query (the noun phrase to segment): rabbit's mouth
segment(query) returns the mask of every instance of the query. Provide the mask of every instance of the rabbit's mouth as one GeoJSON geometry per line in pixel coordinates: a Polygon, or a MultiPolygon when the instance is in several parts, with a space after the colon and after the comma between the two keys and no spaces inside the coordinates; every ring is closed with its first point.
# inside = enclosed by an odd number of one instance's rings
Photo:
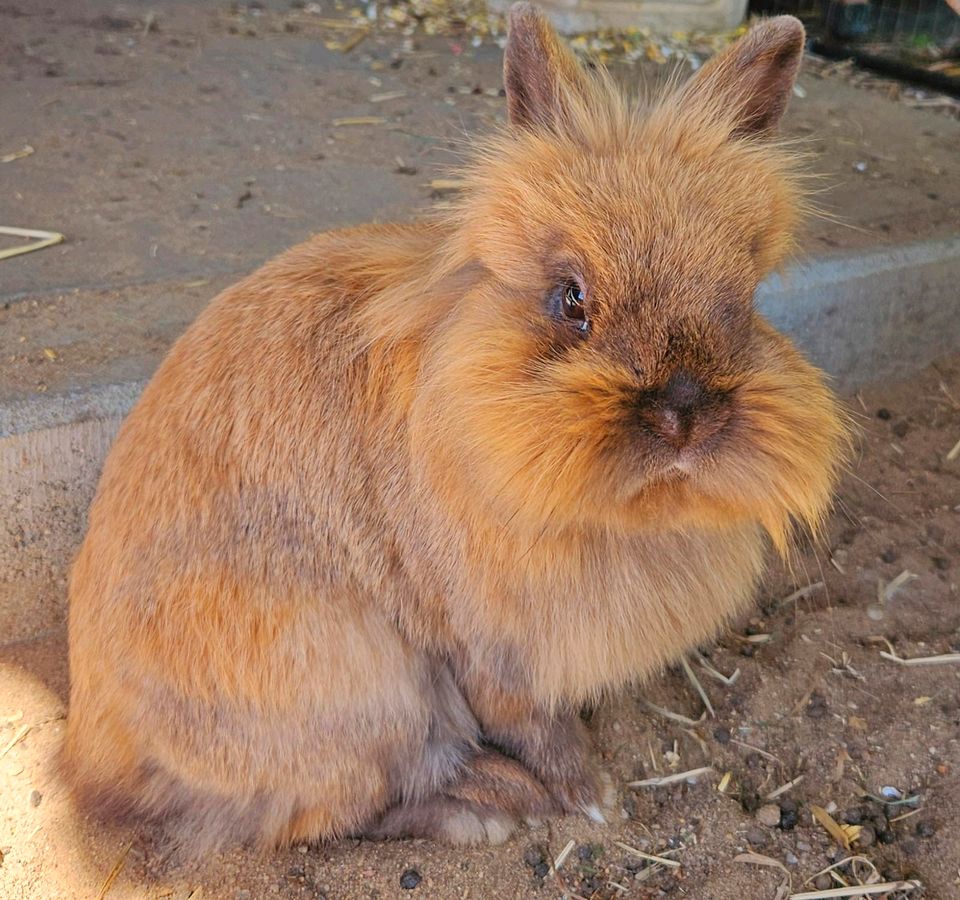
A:
{"type": "Polygon", "coordinates": [[[696,464],[695,452],[688,449],[684,449],[679,452],[676,459],[670,462],[665,469],[666,473],[677,476],[681,478],[686,478],[694,473],[696,464]]]}

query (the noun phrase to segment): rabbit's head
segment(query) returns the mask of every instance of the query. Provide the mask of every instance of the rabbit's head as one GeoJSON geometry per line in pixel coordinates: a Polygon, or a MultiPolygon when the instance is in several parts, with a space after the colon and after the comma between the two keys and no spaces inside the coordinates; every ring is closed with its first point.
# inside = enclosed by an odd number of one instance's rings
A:
{"type": "Polygon", "coordinates": [[[534,7],[519,3],[512,8],[504,69],[510,126],[480,149],[453,217],[457,228],[448,249],[447,272],[470,273],[469,289],[437,328],[425,369],[421,427],[448,483],[511,524],[537,531],[588,523],[619,529],[721,526],[750,520],[760,522],[782,550],[794,519],[816,528],[829,503],[845,433],[842,415],[819,373],[754,311],[754,291],[789,251],[800,199],[790,155],[771,138],[791,94],[803,49],[804,28],[791,16],[766,20],[704,66],[690,82],[648,106],[628,103],[605,73],[584,70],[534,7]]]}

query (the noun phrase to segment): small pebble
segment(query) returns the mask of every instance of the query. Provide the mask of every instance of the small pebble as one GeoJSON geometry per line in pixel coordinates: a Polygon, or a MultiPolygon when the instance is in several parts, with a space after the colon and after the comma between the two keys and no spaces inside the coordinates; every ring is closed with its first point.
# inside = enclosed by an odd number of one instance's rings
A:
{"type": "Polygon", "coordinates": [[[590,860],[593,856],[593,848],[589,845],[581,845],[577,851],[578,858],[582,860],[590,860]]]}
{"type": "Polygon", "coordinates": [[[757,821],[763,825],[771,828],[779,825],[781,818],[781,811],[778,805],[772,804],[765,804],[757,811],[756,816],[757,821]]]}
{"type": "Polygon", "coordinates": [[[866,848],[872,846],[876,840],[876,832],[872,825],[862,825],[857,840],[858,845],[862,848],[866,848]]]}
{"type": "Polygon", "coordinates": [[[852,825],[858,825],[862,823],[864,818],[864,811],[862,807],[858,806],[846,808],[842,815],[842,821],[847,824],[852,825]]]}
{"type": "Polygon", "coordinates": [[[798,850],[802,853],[807,853],[811,851],[812,845],[805,841],[799,840],[796,845],[798,850]]]}
{"type": "Polygon", "coordinates": [[[721,744],[727,744],[731,739],[731,732],[726,728],[721,726],[714,729],[713,735],[716,741],[721,744]]]}
{"type": "Polygon", "coordinates": [[[817,719],[825,717],[828,711],[826,698],[818,692],[813,692],[806,708],[806,715],[811,718],[817,719]]]}
{"type": "Polygon", "coordinates": [[[32,790],[29,796],[29,802],[32,807],[37,807],[40,805],[42,798],[42,794],[37,790],[32,790]]]}
{"type": "Polygon", "coordinates": [[[542,862],[544,858],[544,855],[540,847],[534,846],[529,846],[524,852],[523,858],[525,865],[531,868],[535,868],[538,864],[542,862]]]}
{"type": "Polygon", "coordinates": [[[797,856],[788,850],[785,855],[785,860],[787,864],[791,866],[795,866],[799,864],[799,860],[797,856]]]}
{"type": "Polygon", "coordinates": [[[893,548],[886,548],[880,555],[881,560],[885,563],[894,563],[899,557],[899,552],[893,548]]]}
{"type": "Polygon", "coordinates": [[[921,838],[928,838],[933,836],[936,830],[933,824],[927,821],[917,823],[916,830],[917,836],[921,838]]]}
{"type": "Polygon", "coordinates": [[[418,887],[422,880],[421,876],[417,870],[412,868],[403,872],[400,878],[400,887],[405,890],[412,890],[418,887]]]}
{"type": "Polygon", "coordinates": [[[818,875],[814,881],[814,885],[817,890],[828,890],[833,886],[833,882],[829,874],[825,873],[824,874],[818,875]]]}
{"type": "Polygon", "coordinates": [[[882,407],[877,410],[876,416],[880,419],[886,421],[892,419],[892,414],[889,409],[882,407]]]}
{"type": "Polygon", "coordinates": [[[545,862],[541,862],[535,866],[534,873],[538,878],[542,879],[546,878],[549,873],[551,867],[545,862]]]}
{"type": "Polygon", "coordinates": [[[780,822],[779,824],[782,831],[789,831],[794,829],[798,822],[798,813],[796,809],[787,809],[781,808],[780,822]]]}
{"type": "Polygon", "coordinates": [[[740,798],[740,803],[745,812],[752,814],[761,806],[759,795],[756,791],[742,790],[740,798]]]}
{"type": "Polygon", "coordinates": [[[579,893],[585,897],[591,897],[599,891],[603,884],[594,876],[589,876],[581,881],[579,885],[579,893]]]}
{"type": "Polygon", "coordinates": [[[746,831],[746,838],[749,843],[756,847],[764,847],[769,841],[769,837],[767,833],[761,829],[755,826],[753,826],[746,831]]]}

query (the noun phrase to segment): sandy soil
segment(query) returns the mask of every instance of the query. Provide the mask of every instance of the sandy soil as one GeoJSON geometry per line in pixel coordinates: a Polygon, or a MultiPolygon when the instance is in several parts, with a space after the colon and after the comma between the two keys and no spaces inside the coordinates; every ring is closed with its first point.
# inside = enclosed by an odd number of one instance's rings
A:
{"type": "MultiPolygon", "coordinates": [[[[844,481],[825,547],[799,550],[791,571],[774,565],[759,595],[757,609],[708,650],[713,667],[738,679],[726,686],[694,665],[717,713],[699,720],[704,706],[681,671],[607,699],[590,717],[600,762],[617,791],[616,816],[606,828],[570,818],[519,833],[503,846],[456,851],[422,842],[297,847],[262,858],[237,850],[187,870],[157,857],[148,834],[104,831],[76,818],[49,768],[62,728],[67,676],[63,628],[0,650],[0,898],[337,898],[686,897],[698,900],[763,900],[775,897],[784,873],[735,860],[749,850],[782,862],[794,890],[843,854],[809,812],[814,804],[867,821],[858,850],[887,878],[917,877],[927,900],[960,896],[960,665],[905,667],[880,656],[882,649],[907,657],[960,652],[960,459],[945,459],[960,436],[960,356],[903,384],[878,385],[849,400],[863,427],[861,452],[844,481]],[[714,769],[693,784],[631,789],[627,782],[708,766],[714,769]],[[886,787],[917,801],[862,809],[863,795],[886,787]],[[680,866],[649,865],[621,845],[669,856],[680,866]],[[916,575],[881,603],[877,592],[906,572],[916,575]],[[689,726],[651,712],[646,700],[694,720],[689,726]],[[763,797],[802,776],[767,809],[763,797]],[[556,874],[548,865],[573,841],[573,848],[556,874]]],[[[329,51],[318,35],[286,29],[288,4],[230,14],[225,4],[65,2],[0,2],[0,68],[5,154],[29,142],[37,152],[2,168],[16,185],[0,197],[0,221],[67,231],[70,244],[26,257],[4,272],[4,296],[72,297],[75,286],[94,291],[108,314],[113,289],[180,278],[191,291],[171,314],[187,322],[217,283],[315,230],[352,221],[400,216],[432,199],[431,179],[441,175],[464,131],[483,130],[501,115],[498,48],[419,38],[407,48],[397,34],[374,35],[349,55],[329,51]],[[335,117],[384,117],[384,126],[334,126],[335,117]],[[159,8],[156,30],[143,30],[143,16],[159,8]],[[406,96],[375,103],[370,97],[401,90],[406,96]]],[[[838,251],[956,232],[960,213],[957,123],[928,109],[907,109],[883,96],[808,74],[789,116],[788,133],[803,139],[831,192],[820,201],[857,228],[816,220],[805,238],[808,251],[838,251]]]]}
{"type": "Polygon", "coordinates": [[[456,850],[416,841],[380,845],[355,841],[291,849],[263,859],[239,850],[188,870],[158,859],[146,834],[106,831],[77,820],[48,767],[62,729],[66,681],[63,631],[0,652],[0,750],[32,726],[0,760],[0,896],[7,898],[94,897],[117,864],[122,868],[109,890],[110,898],[394,897],[483,898],[576,896],[596,898],[681,896],[710,900],[773,899],[784,874],[735,860],[749,850],[782,862],[794,889],[844,854],[810,814],[813,804],[861,817],[870,827],[854,847],[887,878],[916,878],[925,886],[909,896],[941,900],[960,894],[960,665],[905,667],[880,656],[881,650],[912,658],[960,651],[960,611],[957,576],[960,559],[960,459],[945,459],[960,436],[960,360],[957,356],[904,384],[875,386],[849,401],[863,428],[860,455],[844,480],[825,547],[799,550],[792,572],[775,566],[760,592],[756,612],[705,650],[717,671],[740,676],[728,687],[694,665],[717,713],[710,717],[681,671],[610,698],[589,716],[600,762],[617,791],[616,816],[605,828],[572,817],[520,832],[501,847],[456,850]],[[628,782],[704,767],[714,767],[695,784],[630,789],[628,782]],[[679,868],[648,865],[620,845],[656,854],[672,849],[679,868]],[[892,787],[915,802],[885,807],[862,799],[892,787]],[[684,725],[649,710],[648,701],[697,722],[684,725]],[[542,874],[570,841],[574,846],[558,873],[542,874]],[[800,777],[800,781],[764,810],[765,795],[800,777]],[[401,888],[401,878],[412,868],[422,880],[410,892],[401,888]],[[878,590],[899,578],[904,585],[883,602],[878,590]]]}

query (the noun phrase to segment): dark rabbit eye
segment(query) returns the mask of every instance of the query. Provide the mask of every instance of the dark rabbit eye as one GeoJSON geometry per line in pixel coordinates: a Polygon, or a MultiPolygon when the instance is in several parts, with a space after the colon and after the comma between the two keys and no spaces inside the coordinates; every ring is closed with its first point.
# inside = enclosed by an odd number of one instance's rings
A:
{"type": "Polygon", "coordinates": [[[562,304],[563,315],[570,319],[586,324],[585,297],[583,289],[576,282],[569,282],[563,287],[562,304]]]}

